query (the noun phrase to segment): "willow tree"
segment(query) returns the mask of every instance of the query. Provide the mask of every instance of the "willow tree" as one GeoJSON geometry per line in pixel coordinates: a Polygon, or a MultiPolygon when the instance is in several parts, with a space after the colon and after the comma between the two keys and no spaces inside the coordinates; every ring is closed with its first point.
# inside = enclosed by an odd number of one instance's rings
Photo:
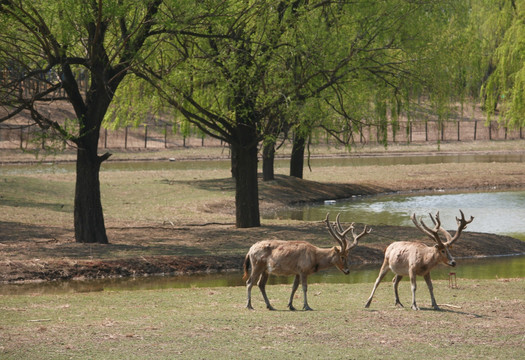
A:
{"type": "Polygon", "coordinates": [[[485,107],[490,117],[495,114],[496,110],[499,110],[500,120],[505,126],[518,127],[525,125],[525,5],[524,1],[499,0],[484,8],[488,11],[492,9],[495,18],[501,20],[496,24],[488,22],[481,27],[482,34],[493,34],[496,26],[499,30],[500,38],[492,55],[493,70],[488,76],[483,88],[485,107]]]}
{"type": "MultiPolygon", "coordinates": [[[[296,118],[291,120],[295,134],[290,175],[302,177],[302,167],[305,148],[313,131],[320,127],[349,147],[359,137],[364,126],[377,128],[378,142],[386,145],[388,124],[394,129],[402,111],[407,112],[414,98],[423,95],[430,99],[436,111],[444,111],[461,91],[460,76],[463,54],[460,50],[467,40],[466,31],[468,24],[468,1],[421,1],[390,0],[386,1],[362,1],[340,5],[327,15],[323,14],[325,21],[314,25],[328,35],[320,42],[322,49],[331,59],[315,63],[318,68],[330,69],[330,60],[334,59],[344,64],[343,70],[337,73],[337,80],[329,82],[322,92],[312,92],[307,88],[301,88],[295,100],[300,110],[296,118]]],[[[307,51],[300,55],[301,61],[293,62],[300,65],[294,71],[294,80],[311,79],[311,71],[302,65],[311,56],[307,51]]],[[[311,24],[311,22],[301,22],[300,27],[304,28],[311,24]]],[[[318,33],[322,31],[311,28],[306,33],[318,33]]],[[[322,86],[322,78],[313,78],[322,86]]]]}
{"type": "MultiPolygon", "coordinates": [[[[136,73],[157,89],[161,97],[203,132],[230,144],[232,160],[232,171],[236,185],[236,226],[241,227],[260,226],[258,199],[258,147],[262,140],[271,143],[281,129],[294,128],[303,140],[320,119],[305,118],[305,114],[312,114],[308,106],[332,97],[335,87],[357,83],[361,89],[371,86],[376,90],[368,92],[382,100],[381,94],[390,92],[394,98],[403,80],[405,87],[416,75],[411,76],[414,62],[419,61],[414,44],[422,45],[428,39],[427,20],[449,9],[450,2],[401,0],[346,2],[306,1],[211,1],[194,3],[196,12],[210,15],[201,26],[175,27],[159,46],[161,56],[149,59],[136,73]],[[408,48],[412,57],[406,55],[408,48]]],[[[168,13],[177,13],[175,7],[168,13]]]]}
{"type": "Polygon", "coordinates": [[[98,146],[101,124],[117,89],[133,64],[148,48],[148,40],[155,28],[155,22],[162,0],[133,1],[119,0],[60,0],[56,1],[24,0],[10,1],[0,1],[0,63],[6,76],[2,78],[0,101],[5,111],[1,118],[6,119],[25,112],[43,129],[57,135],[73,144],[77,149],[74,215],[75,240],[82,243],[108,243],[101,201],[99,172],[101,164],[110,157],[109,153],[99,155],[98,146]],[[71,106],[75,115],[73,119],[53,118],[48,115],[50,104],[67,105],[71,106]],[[84,88],[79,82],[84,77],[88,85],[84,88]],[[39,86],[26,88],[31,81],[39,86]]]}
{"type": "Polygon", "coordinates": [[[295,10],[304,2],[272,1],[257,0],[248,2],[242,1],[211,1],[198,3],[197,13],[210,14],[206,23],[201,26],[174,29],[161,47],[162,56],[151,59],[136,73],[158,90],[159,95],[190,122],[207,134],[229,144],[231,151],[232,174],[235,180],[236,226],[243,228],[260,226],[258,190],[258,146],[273,121],[278,121],[278,117],[270,116],[275,108],[286,102],[291,94],[289,77],[281,54],[295,49],[289,42],[289,25],[297,21],[295,10]]]}

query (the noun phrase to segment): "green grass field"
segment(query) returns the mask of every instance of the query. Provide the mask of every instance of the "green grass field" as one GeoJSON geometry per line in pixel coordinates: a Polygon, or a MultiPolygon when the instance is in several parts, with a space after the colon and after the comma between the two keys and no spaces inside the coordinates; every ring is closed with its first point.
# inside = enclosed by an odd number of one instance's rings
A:
{"type": "MultiPolygon", "coordinates": [[[[271,285],[266,288],[272,304],[283,311],[267,312],[257,287],[253,291],[254,311],[245,310],[245,287],[235,287],[95,292],[54,295],[0,295],[0,359],[270,359],[525,359],[525,278],[507,280],[460,280],[460,289],[449,289],[445,281],[434,281],[436,299],[444,311],[430,311],[430,300],[424,281],[419,278],[418,301],[421,311],[395,308],[390,283],[382,283],[369,310],[363,308],[373,284],[309,284],[309,302],[316,312],[285,311],[291,285],[271,285]]],[[[60,256],[68,258],[127,257],[130,248],[144,255],[155,245],[165,250],[164,243],[152,243],[147,235],[163,224],[175,224],[173,234],[156,237],[166,243],[171,236],[195,232],[189,224],[212,222],[233,223],[233,190],[219,186],[231,175],[228,169],[217,171],[131,171],[105,172],[101,174],[103,204],[108,227],[115,234],[128,227],[143,228],[144,234],[133,243],[115,242],[101,250],[74,242],[72,238],[74,173],[18,174],[1,174],[2,190],[0,200],[1,225],[17,224],[28,233],[13,234],[9,227],[4,229],[10,240],[2,239],[0,249],[5,261],[60,256]],[[220,185],[213,187],[200,186],[199,181],[211,180],[220,185]]],[[[416,165],[378,167],[323,167],[304,174],[307,179],[323,182],[370,183],[379,186],[417,186],[406,182],[407,172],[427,188],[446,188],[470,180],[476,186],[523,185],[524,163],[500,164],[476,164],[416,165]]],[[[197,248],[210,246],[210,239],[219,242],[222,250],[237,254],[242,250],[227,246],[231,239],[189,237],[176,243],[190,254],[197,248]]],[[[405,281],[400,284],[401,301],[408,305],[410,301],[409,283],[405,281]]],[[[300,223],[287,220],[271,220],[272,224],[300,227],[300,223]]],[[[238,237],[259,229],[236,231],[231,232],[238,237]]],[[[516,141],[508,151],[523,147],[523,141],[516,141]]],[[[303,304],[300,290],[296,299],[297,308],[303,304]]],[[[492,150],[504,143],[489,143],[492,150]]],[[[140,157],[151,158],[151,153],[140,153],[140,157]]],[[[280,168],[276,173],[287,173],[287,168],[280,168]]],[[[242,243],[243,254],[249,245],[242,243]]]]}
{"type": "MultiPolygon", "coordinates": [[[[278,310],[273,312],[266,310],[258,289],[253,289],[255,311],[245,310],[245,287],[206,288],[80,293],[61,295],[44,295],[4,296],[0,298],[0,359],[229,359],[233,358],[256,359],[364,359],[522,359],[525,355],[525,283],[523,279],[499,280],[462,280],[458,289],[449,289],[446,281],[435,281],[436,298],[444,311],[430,311],[430,300],[423,281],[419,283],[418,298],[422,311],[394,307],[391,286],[387,283],[380,286],[370,309],[364,309],[363,305],[371,289],[371,284],[309,284],[309,301],[315,312],[285,311],[290,285],[272,285],[267,288],[270,299],[278,310]]],[[[400,299],[407,304],[411,301],[408,281],[400,284],[400,299]]],[[[302,293],[295,300],[297,305],[302,305],[302,293]]]]}

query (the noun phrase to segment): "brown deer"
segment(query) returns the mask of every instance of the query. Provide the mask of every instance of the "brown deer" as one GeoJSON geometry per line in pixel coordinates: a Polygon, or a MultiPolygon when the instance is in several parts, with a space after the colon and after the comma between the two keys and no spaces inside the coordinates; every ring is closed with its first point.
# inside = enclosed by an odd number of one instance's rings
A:
{"type": "Polygon", "coordinates": [[[437,264],[442,263],[454,267],[456,263],[449,250],[454,242],[458,240],[462,232],[468,224],[472,222],[474,218],[471,216],[470,220],[466,221],[463,213],[460,209],[461,219],[456,218],[458,228],[453,237],[442,227],[438,212],[434,217],[430,213],[430,217],[435,226],[432,230],[424,224],[420,217],[418,224],[414,213],[411,218],[417,228],[437,243],[433,246],[428,246],[420,242],[413,242],[401,241],[392,243],[386,248],[384,260],[379,275],[376,280],[371,294],[365,306],[367,309],[370,305],[374,294],[379,284],[390,269],[395,275],[393,279],[393,285],[395,297],[395,305],[403,306],[399,300],[398,291],[398,285],[404,275],[410,276],[412,295],[412,303],[411,308],[414,310],[420,310],[416,304],[415,294],[416,290],[416,276],[423,276],[429,289],[432,305],[435,310],[440,310],[434,297],[431,279],[430,272],[437,264]],[[442,242],[440,238],[439,233],[445,236],[447,242],[442,242]]]}
{"type": "Polygon", "coordinates": [[[252,310],[251,299],[251,290],[256,280],[267,307],[270,310],[275,310],[271,305],[266,294],[265,287],[269,274],[284,275],[295,275],[293,286],[288,305],[289,310],[295,310],[292,302],[296,291],[301,281],[304,297],[304,303],[303,310],[312,310],[307,301],[307,277],[312,273],[335,266],[345,274],[349,274],[348,259],[350,250],[357,246],[359,239],[372,231],[365,225],[361,233],[357,235],[354,232],[354,222],[344,231],[340,223],[338,213],[335,224],[331,224],[329,220],[329,213],[325,220],[329,232],[339,245],[328,249],[317,247],[305,241],[294,241],[266,240],[255,243],[248,252],[244,261],[244,279],[247,285],[247,308],[252,310]],[[350,245],[346,236],[350,231],[353,237],[353,241],[350,245]],[[251,274],[248,276],[248,270],[251,265],[251,274]]]}

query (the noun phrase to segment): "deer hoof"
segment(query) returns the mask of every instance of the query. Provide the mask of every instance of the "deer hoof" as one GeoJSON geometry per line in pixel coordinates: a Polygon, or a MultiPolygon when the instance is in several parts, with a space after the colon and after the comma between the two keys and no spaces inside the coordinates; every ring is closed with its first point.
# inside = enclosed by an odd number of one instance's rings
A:
{"type": "Polygon", "coordinates": [[[417,305],[413,304],[411,307],[411,309],[417,311],[421,309],[417,306],[417,305]]]}

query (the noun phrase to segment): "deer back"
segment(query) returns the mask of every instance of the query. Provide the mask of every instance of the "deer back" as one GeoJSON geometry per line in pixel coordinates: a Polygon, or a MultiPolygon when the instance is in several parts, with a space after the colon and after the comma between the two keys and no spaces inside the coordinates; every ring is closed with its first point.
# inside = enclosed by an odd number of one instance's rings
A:
{"type": "Polygon", "coordinates": [[[310,274],[328,266],[322,266],[326,260],[330,261],[330,257],[335,256],[335,248],[327,249],[322,249],[304,241],[265,240],[254,244],[250,250],[250,257],[255,264],[259,264],[264,263],[268,272],[278,275],[291,275],[301,273],[306,274],[310,274]]]}
{"type": "Polygon", "coordinates": [[[409,275],[411,268],[418,275],[424,276],[425,275],[442,260],[440,249],[436,246],[429,246],[420,242],[398,241],[393,243],[388,246],[385,252],[385,258],[388,262],[389,266],[393,272],[399,275],[409,275]]]}

